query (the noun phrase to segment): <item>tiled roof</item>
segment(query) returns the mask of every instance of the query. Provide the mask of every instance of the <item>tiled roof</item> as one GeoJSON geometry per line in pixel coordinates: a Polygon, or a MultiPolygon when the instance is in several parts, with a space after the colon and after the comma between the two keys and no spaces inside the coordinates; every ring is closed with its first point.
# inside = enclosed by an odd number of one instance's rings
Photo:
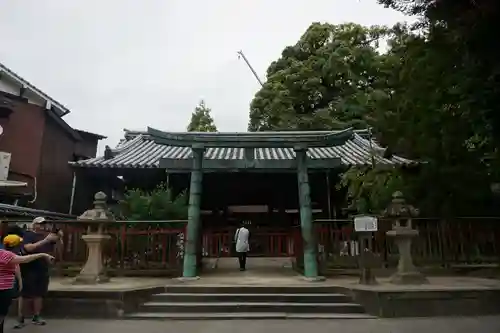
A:
{"type": "Polygon", "coordinates": [[[0,64],[0,76],[4,75],[6,76],[21,86],[27,89],[42,99],[48,104],[45,108],[52,109],[60,117],[61,117],[71,112],[66,107],[65,106],[49,96],[43,92],[26,80],[1,63],[0,64]]]}
{"type": "Polygon", "coordinates": [[[54,220],[67,219],[74,219],[77,217],[72,215],[55,212],[30,208],[19,206],[4,204],[0,204],[0,213],[6,216],[13,217],[27,217],[31,219],[38,216],[46,217],[54,220]]]}
{"type": "MultiPolygon", "coordinates": [[[[79,167],[108,168],[158,168],[160,159],[164,158],[171,159],[190,159],[192,154],[190,147],[172,146],[156,143],[152,137],[145,132],[138,132],[126,131],[124,138],[113,151],[113,157],[106,160],[103,156],[71,163],[73,165],[79,167]]],[[[313,159],[340,158],[343,165],[371,165],[371,149],[375,152],[375,162],[379,164],[393,165],[408,164],[415,162],[398,156],[393,156],[389,159],[382,157],[384,149],[372,140],[372,149],[369,141],[362,136],[362,132],[355,132],[352,138],[346,141],[343,145],[330,147],[312,148],[308,149],[308,156],[313,159]]],[[[286,160],[295,158],[295,152],[290,148],[255,148],[255,158],[263,160],[286,160]]],[[[235,160],[244,158],[244,148],[207,148],[205,152],[205,159],[214,159],[235,160]]]]}

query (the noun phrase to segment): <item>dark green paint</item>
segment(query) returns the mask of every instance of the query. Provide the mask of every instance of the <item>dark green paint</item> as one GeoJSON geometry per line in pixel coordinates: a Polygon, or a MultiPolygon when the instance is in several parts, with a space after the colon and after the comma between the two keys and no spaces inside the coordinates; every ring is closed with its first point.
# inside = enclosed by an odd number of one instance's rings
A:
{"type": "Polygon", "coordinates": [[[204,148],[200,146],[193,146],[193,153],[189,200],[187,232],[185,244],[185,250],[183,270],[183,277],[197,277],[197,248],[200,225],[200,211],[202,187],[203,165],[203,160],[204,148]]]}
{"type": "Polygon", "coordinates": [[[156,143],[161,144],[175,146],[190,146],[196,143],[202,144],[206,147],[214,147],[269,148],[292,148],[298,144],[305,144],[309,147],[329,147],[343,144],[352,137],[354,133],[352,129],[335,132],[261,132],[235,133],[195,133],[191,132],[183,133],[170,133],[157,130],[152,128],[148,128],[148,133],[153,138],[156,143]]]}
{"type": "MultiPolygon", "coordinates": [[[[220,171],[233,172],[255,170],[266,170],[271,171],[290,170],[295,171],[297,167],[297,163],[296,160],[261,160],[246,158],[245,159],[233,160],[226,160],[222,159],[218,160],[208,159],[203,161],[203,171],[209,172],[212,171],[220,171]]],[[[191,170],[193,163],[192,159],[160,159],[160,168],[164,168],[172,172],[175,170],[183,170],[187,171],[191,170]]],[[[307,162],[307,168],[312,169],[326,170],[329,169],[338,168],[341,166],[341,162],[339,158],[334,158],[332,159],[309,159],[307,162]]]]}
{"type": "Polygon", "coordinates": [[[314,236],[312,217],[309,181],[308,177],[307,154],[307,148],[303,146],[299,146],[295,148],[297,163],[298,190],[299,192],[300,216],[301,231],[303,240],[304,258],[304,276],[310,278],[317,278],[318,276],[317,260],[316,255],[316,244],[314,236]]]}

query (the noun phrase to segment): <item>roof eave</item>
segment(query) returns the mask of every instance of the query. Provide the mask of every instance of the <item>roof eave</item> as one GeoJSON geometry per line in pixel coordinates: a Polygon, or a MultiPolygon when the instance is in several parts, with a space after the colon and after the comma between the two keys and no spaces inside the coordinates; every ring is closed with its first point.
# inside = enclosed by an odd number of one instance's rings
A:
{"type": "Polygon", "coordinates": [[[78,133],[82,134],[96,137],[98,140],[107,139],[107,137],[99,134],[86,131],[77,129],[75,129],[78,133]]]}
{"type": "Polygon", "coordinates": [[[272,148],[276,147],[283,148],[292,148],[303,145],[307,147],[329,147],[343,144],[348,140],[353,137],[354,133],[350,128],[340,132],[328,132],[319,134],[307,133],[303,135],[298,134],[294,135],[290,135],[285,132],[278,132],[271,135],[268,133],[261,134],[257,132],[243,133],[171,133],[162,131],[149,127],[147,133],[156,143],[166,145],[187,147],[196,144],[201,144],[205,147],[214,147],[263,148],[272,148]]]}
{"type": "Polygon", "coordinates": [[[23,78],[1,63],[0,64],[0,73],[8,76],[12,80],[18,83],[24,88],[29,90],[36,95],[43,99],[47,103],[46,108],[49,109],[54,109],[54,111],[60,118],[70,113],[70,110],[63,105],[40,90],[32,84],[23,78]]]}

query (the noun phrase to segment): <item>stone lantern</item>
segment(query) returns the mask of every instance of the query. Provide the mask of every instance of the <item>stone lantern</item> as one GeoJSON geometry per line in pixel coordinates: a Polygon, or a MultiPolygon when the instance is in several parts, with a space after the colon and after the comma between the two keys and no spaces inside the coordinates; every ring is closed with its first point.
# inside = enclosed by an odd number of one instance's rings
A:
{"type": "Polygon", "coordinates": [[[413,239],[419,234],[418,230],[414,230],[412,226],[412,218],[418,216],[419,211],[411,205],[407,204],[401,191],[396,191],[393,195],[392,201],[384,212],[384,216],[390,218],[394,219],[392,229],[386,233],[388,237],[393,237],[398,248],[399,256],[397,271],[390,279],[391,283],[398,284],[422,284],[428,282],[424,275],[419,272],[414,265],[411,252],[411,244],[413,239]]]}
{"type": "Polygon", "coordinates": [[[96,284],[108,282],[109,278],[106,274],[103,259],[103,246],[111,237],[104,233],[105,222],[114,221],[114,217],[107,207],[106,202],[107,195],[102,192],[97,192],[94,197],[94,208],[86,211],[82,215],[77,218],[87,226],[87,232],[82,237],[88,247],[86,263],[74,281],[74,284],[96,284]]]}

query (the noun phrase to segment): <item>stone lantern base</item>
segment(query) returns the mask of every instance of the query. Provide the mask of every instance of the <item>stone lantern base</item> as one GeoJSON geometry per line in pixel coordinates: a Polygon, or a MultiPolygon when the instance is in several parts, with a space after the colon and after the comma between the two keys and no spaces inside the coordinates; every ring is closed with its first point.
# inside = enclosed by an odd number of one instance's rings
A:
{"type": "Polygon", "coordinates": [[[407,272],[401,273],[397,272],[391,276],[390,281],[390,282],[394,284],[409,285],[414,284],[416,285],[421,284],[425,284],[429,282],[425,276],[421,273],[417,271],[413,272],[407,272]]]}
{"type": "Polygon", "coordinates": [[[110,235],[96,234],[88,234],[81,237],[86,242],[88,249],[88,253],[86,262],[79,275],[74,279],[73,284],[96,284],[108,282],[109,278],[106,274],[103,262],[102,251],[103,244],[110,239],[110,235]]]}
{"type": "Polygon", "coordinates": [[[385,233],[390,237],[393,237],[398,248],[399,254],[399,259],[397,271],[390,279],[390,282],[394,284],[424,284],[429,282],[424,275],[417,270],[413,263],[411,252],[411,247],[412,239],[418,235],[418,231],[405,227],[397,227],[385,233]]]}

